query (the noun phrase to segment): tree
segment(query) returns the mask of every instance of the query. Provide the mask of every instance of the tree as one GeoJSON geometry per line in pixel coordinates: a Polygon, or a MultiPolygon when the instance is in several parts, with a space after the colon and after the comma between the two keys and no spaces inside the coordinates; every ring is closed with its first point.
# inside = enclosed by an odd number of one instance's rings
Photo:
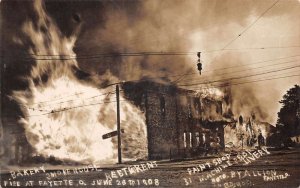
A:
{"type": "Polygon", "coordinates": [[[287,138],[293,136],[300,135],[300,87],[299,85],[295,85],[294,87],[288,90],[281,101],[279,101],[282,105],[282,107],[278,113],[278,115],[277,126],[282,134],[287,138]]]}

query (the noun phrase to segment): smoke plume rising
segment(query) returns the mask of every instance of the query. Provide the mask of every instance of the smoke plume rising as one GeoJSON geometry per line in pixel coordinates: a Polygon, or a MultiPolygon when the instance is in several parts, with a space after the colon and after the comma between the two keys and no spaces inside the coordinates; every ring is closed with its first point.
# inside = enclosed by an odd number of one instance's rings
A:
{"type": "MultiPolygon", "coordinates": [[[[171,76],[189,73],[197,73],[191,76],[183,78],[178,84],[208,81],[231,78],[230,74],[226,76],[217,71],[199,76],[196,69],[196,54],[191,56],[153,56],[121,57],[121,56],[54,61],[34,60],[36,56],[26,54],[55,55],[59,58],[64,58],[64,55],[75,57],[105,53],[144,52],[171,52],[202,51],[203,72],[217,68],[224,68],[237,65],[244,65],[254,62],[290,56],[300,53],[298,49],[283,49],[272,51],[254,51],[237,53],[233,51],[225,51],[208,53],[204,51],[220,49],[228,42],[235,37],[275,1],[269,0],[264,1],[256,0],[211,0],[191,0],[183,1],[179,0],[113,1],[38,1],[34,3],[30,1],[12,1],[1,1],[1,52],[4,56],[1,77],[3,114],[5,121],[10,121],[22,115],[24,119],[25,130],[34,126],[43,127],[35,119],[26,120],[26,116],[38,113],[34,104],[43,102],[46,95],[53,94],[51,100],[67,95],[73,95],[67,100],[74,100],[80,97],[87,98],[109,92],[108,88],[99,89],[96,87],[109,83],[125,80],[136,80],[146,77],[159,77],[164,76],[173,81],[179,78],[171,76]],[[73,87],[75,85],[83,90],[91,91],[91,95],[77,95],[73,87]],[[54,93],[62,90],[56,84],[64,86],[66,94],[54,93]],[[26,111],[19,103],[32,109],[26,111]]],[[[300,40],[300,24],[294,24],[299,16],[299,1],[281,1],[251,29],[229,47],[237,48],[298,45],[294,42],[300,40]],[[271,23],[271,27],[264,27],[265,23],[271,23]],[[278,22],[283,25],[278,26],[278,22]]],[[[236,119],[241,115],[247,117],[254,113],[259,120],[275,122],[278,106],[277,102],[285,90],[300,79],[291,79],[283,81],[232,86],[225,89],[221,89],[227,99],[228,110],[232,111],[236,119]]],[[[65,111],[60,118],[64,122],[71,119],[79,113],[94,117],[100,115],[95,113],[107,112],[107,119],[90,119],[94,122],[109,121],[104,130],[97,130],[102,133],[114,129],[112,120],[114,112],[112,104],[105,106],[101,104],[86,108],[95,108],[95,110],[82,111],[78,109],[65,111]]],[[[123,111],[129,111],[123,121],[135,115],[140,118],[132,121],[137,122],[133,131],[138,133],[143,121],[143,114],[127,102],[123,111]]],[[[80,103],[69,103],[56,104],[52,109],[57,110],[73,106],[93,104],[97,99],[104,100],[112,98],[104,95],[98,98],[80,103]]],[[[38,151],[49,153],[49,148],[56,148],[56,144],[62,144],[62,140],[44,151],[38,151]]],[[[29,139],[31,143],[39,144],[34,136],[29,139]]],[[[57,115],[51,113],[48,118],[57,120],[57,115]]],[[[76,129],[81,130],[83,123],[76,123],[76,129]]],[[[237,75],[249,74],[256,71],[247,71],[237,75]]],[[[65,142],[70,143],[74,137],[69,137],[65,142]]],[[[48,134],[34,133],[46,138],[48,134]]],[[[48,106],[37,107],[47,111],[48,106]]],[[[92,141],[81,139],[87,145],[92,141]]],[[[75,148],[64,148],[72,151],[76,154],[75,148]]],[[[231,84],[236,82],[231,80],[226,82],[231,84]]],[[[209,87],[213,84],[207,84],[203,87],[209,87]]],[[[190,89],[196,89],[202,86],[196,88],[186,87],[190,89]]],[[[247,65],[244,69],[252,67],[247,65]]],[[[90,121],[83,118],[82,121],[90,121]]],[[[60,128],[61,122],[56,128],[60,128]]],[[[85,146],[80,146],[80,150],[85,146]]]]}
{"type": "MultiPolygon", "coordinates": [[[[294,49],[288,49],[279,51],[247,52],[237,53],[229,51],[225,51],[210,53],[205,53],[205,51],[220,49],[229,41],[236,36],[267,9],[275,1],[242,1],[238,0],[224,1],[219,0],[209,1],[179,1],[170,1],[136,1],[132,2],[116,1],[116,3],[103,2],[103,10],[93,12],[101,19],[97,20],[91,17],[82,18],[86,24],[87,31],[82,33],[77,43],[78,54],[88,54],[92,50],[102,52],[137,52],[150,51],[169,52],[202,51],[203,70],[209,70],[237,65],[246,65],[254,61],[274,59],[280,57],[295,55],[300,50],[294,49]]],[[[197,73],[196,66],[196,54],[191,56],[163,56],[121,57],[105,58],[98,60],[80,60],[79,64],[83,69],[100,73],[108,69],[121,80],[137,80],[146,76],[157,77],[165,76],[173,80],[179,78],[171,76],[190,73],[197,73]]],[[[278,105],[275,101],[280,100],[281,92],[285,87],[275,81],[270,84],[248,84],[230,88],[233,105],[232,109],[237,116],[241,113],[255,113],[265,121],[275,122],[278,105]],[[265,98],[265,93],[273,89],[272,97],[265,98]]],[[[274,39],[264,33],[265,28],[258,22],[254,28],[263,28],[257,31],[250,31],[240,38],[244,43],[237,41],[227,48],[263,47],[268,46],[297,45],[294,41],[299,38],[299,26],[295,34],[287,28],[294,26],[295,17],[290,15],[298,14],[299,3],[294,1],[280,2],[261,19],[270,22],[279,18],[284,18],[288,20],[284,26],[279,28],[273,23],[277,30],[270,32],[274,38],[285,34],[292,37],[281,38],[281,42],[274,42],[274,39]]],[[[231,76],[219,76],[217,72],[212,72],[207,80],[224,79],[231,76]]],[[[201,80],[201,76],[197,74],[187,77],[185,82],[201,80]]],[[[256,71],[246,71],[236,75],[242,76],[251,73],[256,71]]],[[[250,65],[242,68],[247,69],[254,67],[250,65]]],[[[293,84],[296,78],[289,82],[293,84]]],[[[277,73],[266,75],[273,76],[277,73]]],[[[185,83],[183,78],[181,83],[185,83]]]]}

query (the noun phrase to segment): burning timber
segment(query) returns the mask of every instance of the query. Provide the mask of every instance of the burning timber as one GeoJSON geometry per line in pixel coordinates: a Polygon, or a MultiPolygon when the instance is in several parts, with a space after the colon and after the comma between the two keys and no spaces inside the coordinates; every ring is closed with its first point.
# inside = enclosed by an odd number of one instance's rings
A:
{"type": "Polygon", "coordinates": [[[194,91],[179,88],[172,84],[147,81],[142,81],[138,82],[127,82],[122,85],[125,92],[125,98],[131,101],[145,113],[146,119],[148,147],[148,159],[177,159],[194,157],[207,154],[208,152],[215,153],[225,149],[224,138],[224,126],[232,121],[223,117],[222,107],[223,103],[222,100],[214,99],[207,97],[202,97],[194,91]]]}

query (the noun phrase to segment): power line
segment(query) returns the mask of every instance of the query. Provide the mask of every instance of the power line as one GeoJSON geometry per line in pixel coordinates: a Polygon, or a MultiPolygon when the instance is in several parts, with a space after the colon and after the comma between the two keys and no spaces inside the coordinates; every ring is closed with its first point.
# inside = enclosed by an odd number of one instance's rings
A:
{"type": "MultiPolygon", "coordinates": [[[[48,107],[51,106],[55,104],[61,104],[74,101],[82,100],[86,100],[94,98],[101,96],[113,94],[116,92],[106,92],[108,93],[104,93],[99,95],[91,96],[93,97],[84,98],[69,100],[56,103],[50,103],[53,101],[46,101],[48,102],[44,101],[39,103],[33,103],[34,105],[38,105],[42,104],[47,103],[48,105],[44,107],[48,107]]],[[[34,110],[43,111],[49,111],[47,110],[42,110],[38,107],[28,107],[28,105],[23,104],[16,101],[17,104],[25,107],[26,108],[34,110]]],[[[124,90],[119,90],[122,91],[124,90]]],[[[63,99],[62,97],[61,99],[63,99]]],[[[30,105],[32,105],[31,103],[30,105]]]]}
{"type": "MultiPolygon", "coordinates": [[[[279,79],[287,78],[291,77],[300,76],[299,74],[295,74],[297,75],[291,75],[287,76],[277,77],[270,78],[258,80],[249,81],[237,83],[224,84],[218,85],[214,85],[207,87],[202,87],[198,89],[201,89],[217,88],[220,87],[226,87],[234,85],[238,85],[250,83],[257,82],[272,80],[279,79]]],[[[89,106],[97,105],[99,104],[112,103],[117,101],[106,101],[108,102],[103,102],[90,104],[78,106],[71,107],[65,108],[58,110],[55,111],[53,110],[50,112],[42,114],[27,116],[24,117],[41,116],[56,113],[65,111],[73,109],[78,108],[89,106]]],[[[122,101],[127,101],[125,100],[119,100],[122,101]]],[[[185,89],[187,88],[182,88],[185,89]]],[[[165,94],[167,93],[162,93],[165,94]]]]}
{"type": "Polygon", "coordinates": [[[236,50],[257,50],[272,49],[276,49],[291,48],[299,48],[300,46],[286,46],[278,47],[280,46],[276,46],[272,47],[254,47],[250,48],[252,47],[246,48],[231,48],[223,49],[227,51],[236,50]]]}
{"type": "MultiPolygon", "coordinates": [[[[294,68],[296,67],[288,67],[287,68],[279,70],[275,70],[267,72],[265,72],[253,75],[249,75],[242,77],[236,77],[223,80],[219,80],[211,81],[200,83],[195,84],[183,85],[178,85],[181,86],[189,86],[203,84],[211,83],[215,82],[226,81],[236,79],[242,79],[248,77],[256,76],[258,75],[267,74],[272,72],[276,72],[289,69],[294,68]]],[[[66,109],[72,109],[73,107],[69,108],[66,109]]],[[[300,67],[300,66],[295,66],[298,67],[300,67]]],[[[66,102],[68,101],[63,101],[66,102]]],[[[85,106],[87,105],[82,105],[85,106]]],[[[108,94],[110,94],[109,92],[108,94]]],[[[95,95],[94,97],[96,97],[95,95]]]]}
{"type": "MultiPolygon", "coordinates": [[[[179,74],[166,76],[154,77],[148,77],[143,80],[161,79],[175,77],[192,76],[190,75],[200,74],[198,73],[187,73],[185,74],[179,74]]],[[[219,68],[205,71],[202,72],[206,73],[205,72],[219,71],[234,68],[248,66],[251,64],[249,63],[250,64],[238,65],[223,68],[219,68]]],[[[265,63],[266,62],[279,60],[284,59],[295,57],[296,57],[300,56],[300,55],[293,55],[295,56],[282,57],[268,60],[255,62],[251,63],[252,65],[257,64],[265,63]]],[[[106,85],[107,86],[115,85],[117,84],[121,84],[125,82],[131,82],[138,81],[142,81],[142,79],[138,79],[134,80],[128,80],[120,82],[117,82],[106,85]]],[[[176,82],[176,79],[175,81],[172,82],[176,82]]]]}
{"type": "MultiPolygon", "coordinates": [[[[39,57],[43,57],[45,58],[26,57],[20,57],[29,60],[68,60],[87,59],[96,59],[104,57],[111,57],[128,56],[132,57],[133,56],[138,56],[157,55],[163,55],[167,56],[176,55],[194,55],[198,52],[141,52],[123,53],[119,53],[115,52],[117,53],[102,53],[90,55],[83,55],[79,56],[73,55],[75,56],[67,55],[62,55],[64,54],[58,55],[47,55],[27,54],[29,55],[39,57]],[[56,58],[51,58],[54,57],[56,58]]],[[[6,56],[1,56],[4,57],[8,57],[6,56]]]]}
{"type": "Polygon", "coordinates": [[[250,77],[258,76],[271,73],[278,72],[291,69],[295,68],[300,67],[300,66],[296,66],[292,67],[288,67],[281,69],[273,70],[265,72],[249,75],[244,76],[236,77],[229,78],[216,80],[203,82],[198,83],[186,84],[178,85],[181,86],[191,86],[196,85],[209,84],[217,82],[225,82],[233,80],[242,79],[250,77]]]}
{"type": "MultiPolygon", "coordinates": [[[[247,31],[261,18],[271,9],[281,0],[277,0],[258,17],[257,18],[256,20],[249,25],[239,34],[234,38],[224,45],[225,46],[218,51],[223,51],[229,46],[236,40],[240,37],[247,31]]],[[[210,61],[212,62],[219,56],[217,55],[210,61]]]]}
{"type": "MultiPolygon", "coordinates": [[[[39,116],[51,114],[65,111],[77,108],[81,108],[83,107],[96,105],[101,104],[112,103],[117,101],[109,101],[105,102],[107,101],[104,102],[96,103],[84,105],[76,106],[65,108],[58,110],[53,110],[50,112],[42,114],[34,115],[27,116],[25,117],[39,116]]],[[[126,101],[124,100],[119,100],[122,101],[126,101]]]]}
{"type": "Polygon", "coordinates": [[[234,77],[226,79],[214,80],[213,81],[203,82],[191,84],[187,84],[177,85],[180,86],[190,86],[197,85],[206,84],[218,82],[229,81],[238,79],[242,79],[244,78],[256,76],[261,75],[267,74],[275,72],[284,71],[282,70],[287,70],[295,68],[300,67],[300,64],[299,66],[295,66],[282,69],[269,71],[261,73],[249,75],[244,76],[240,77],[234,77]]]}
{"type": "Polygon", "coordinates": [[[264,79],[256,80],[249,81],[236,83],[229,83],[217,85],[214,85],[205,87],[197,88],[200,89],[206,89],[213,88],[226,87],[230,86],[239,85],[251,83],[265,81],[273,80],[278,79],[282,79],[287,78],[300,76],[300,74],[295,74],[297,75],[292,75],[277,77],[268,78],[264,79]]]}
{"type": "MultiPolygon", "coordinates": [[[[174,77],[180,77],[180,78],[172,82],[175,83],[176,83],[185,76],[194,75],[199,73],[186,73],[188,74],[183,74],[167,76],[157,77],[149,77],[143,80],[146,80],[159,79],[174,77]]],[[[271,61],[285,59],[289,58],[296,57],[300,56],[300,55],[293,55],[295,56],[284,57],[268,60],[251,63],[252,65],[257,64],[259,64],[271,61]]],[[[249,64],[244,64],[246,65],[234,66],[224,68],[220,68],[206,71],[203,72],[208,72],[222,70],[233,68],[241,67],[245,66],[249,66],[249,64]]],[[[130,80],[119,82],[109,84],[106,86],[113,86],[111,85],[121,84],[125,82],[136,81],[143,81],[140,79],[136,79],[138,80],[130,80]]]]}
{"type": "MultiPolygon", "coordinates": [[[[52,54],[47,55],[45,54],[24,54],[28,56],[28,57],[20,57],[18,58],[23,58],[26,60],[67,60],[88,59],[96,59],[106,57],[125,57],[130,56],[128,57],[141,56],[182,56],[191,55],[195,55],[198,53],[193,51],[187,52],[188,51],[184,52],[130,52],[123,52],[119,52],[91,54],[80,55],[80,56],[76,55],[56,54],[58,55],[52,54]],[[44,57],[42,58],[35,58],[37,57],[44,57]],[[30,57],[31,56],[36,56],[34,57],[30,57]]],[[[261,47],[237,48],[225,49],[221,48],[221,49],[202,51],[200,49],[201,53],[210,53],[222,51],[233,51],[254,50],[259,50],[272,49],[293,48],[299,48],[300,46],[295,45],[297,46],[281,46],[261,47]]],[[[10,57],[8,56],[0,56],[3,57],[10,57]]],[[[17,56],[12,56],[15,57],[17,56]]]]}
{"type": "MultiPolygon", "coordinates": [[[[149,77],[146,79],[153,79],[162,78],[175,77],[179,77],[192,75],[199,74],[197,73],[187,73],[185,74],[180,74],[168,76],[154,77],[149,77]]],[[[222,70],[228,69],[230,68],[234,68],[239,67],[246,66],[248,65],[242,65],[238,66],[234,66],[223,68],[219,68],[211,70],[206,71],[202,71],[205,72],[203,73],[208,72],[222,70]]],[[[256,63],[251,63],[253,64],[257,64],[266,62],[276,60],[290,58],[300,56],[300,55],[296,55],[294,56],[284,57],[270,60],[262,61],[260,61],[256,63]]],[[[107,87],[109,86],[119,84],[124,82],[117,82],[115,83],[109,84],[103,87],[107,87]]],[[[92,77],[93,75],[97,75],[99,74],[95,74],[89,73],[92,77]]],[[[138,80],[127,80],[130,81],[139,81],[140,79],[138,80]]],[[[193,52],[192,52],[190,53],[195,53],[193,52]]]]}
{"type": "Polygon", "coordinates": [[[294,45],[296,46],[277,46],[261,47],[254,47],[238,48],[232,48],[222,49],[224,48],[214,50],[202,51],[200,52],[203,53],[211,53],[223,51],[236,51],[251,50],[260,50],[273,49],[277,49],[292,48],[299,48],[300,46],[294,45]]]}
{"type": "MultiPolygon", "coordinates": [[[[300,75],[296,74],[298,75],[289,75],[280,77],[276,77],[268,78],[261,80],[254,80],[241,83],[233,83],[237,85],[238,85],[250,83],[254,82],[265,81],[275,79],[280,79],[287,78],[291,77],[300,76],[300,75]]],[[[218,88],[217,84],[212,86],[203,87],[199,88],[200,87],[190,89],[190,88],[177,87],[180,89],[188,90],[190,91],[194,91],[195,93],[195,89],[205,89],[214,88],[218,88]]],[[[148,89],[146,91],[155,93],[159,93],[165,95],[174,96],[170,94],[165,92],[160,92],[156,90],[152,90],[148,89]]],[[[187,95],[194,96],[193,94],[185,94],[187,95]]],[[[286,74],[288,73],[283,73],[286,74]]],[[[231,85],[226,85],[229,86],[231,85]]],[[[293,72],[295,72],[294,70],[293,72]]],[[[194,85],[193,87],[195,87],[194,85]]],[[[225,87],[224,85],[223,87],[225,87]]]]}
{"type": "MultiPolygon", "coordinates": [[[[226,87],[232,85],[238,85],[243,84],[256,82],[263,81],[278,79],[287,78],[291,77],[300,76],[298,73],[297,75],[293,75],[280,77],[269,78],[261,80],[257,80],[244,82],[238,83],[224,84],[220,84],[222,85],[216,86],[214,85],[209,87],[199,88],[200,89],[210,88],[217,87],[226,87]]],[[[26,117],[39,116],[51,114],[65,111],[73,109],[78,108],[89,106],[101,104],[116,102],[116,101],[106,101],[104,102],[96,103],[84,105],[77,106],[65,108],[58,110],[53,110],[50,112],[42,114],[28,116],[24,116],[26,117]]],[[[127,101],[125,100],[119,100],[122,101],[127,101]]]]}
{"type": "Polygon", "coordinates": [[[225,49],[230,45],[236,40],[240,37],[247,31],[259,20],[270,10],[281,0],[277,0],[268,8],[253,22],[244,29],[241,33],[226,44],[222,49],[225,49]]]}
{"type": "MultiPolygon", "coordinates": [[[[273,59],[262,61],[254,62],[246,64],[240,65],[229,66],[229,67],[218,68],[210,70],[203,71],[203,74],[208,72],[219,71],[230,69],[238,68],[240,67],[249,66],[257,64],[261,64],[267,62],[279,60],[284,59],[295,57],[299,57],[300,55],[293,55],[295,56],[284,57],[273,59]]],[[[194,75],[196,74],[200,74],[198,73],[188,73],[186,74],[182,74],[180,75],[168,76],[171,77],[188,76],[194,75]]]]}
{"type": "MultiPolygon", "coordinates": [[[[287,64],[299,61],[300,60],[294,60],[285,62],[279,63],[277,63],[269,65],[262,66],[258,67],[255,67],[247,69],[235,71],[222,73],[218,74],[218,73],[211,75],[204,76],[204,78],[210,77],[219,76],[230,74],[238,73],[238,74],[242,72],[253,70],[264,68],[272,66],[280,65],[285,64],[287,64]]],[[[187,79],[188,78],[183,78],[180,82],[184,80],[185,81],[196,80],[194,81],[198,80],[193,78],[187,79]]],[[[203,77],[199,78],[202,79],[203,79],[203,77]]]]}
{"type": "MultiPolygon", "coordinates": [[[[277,60],[289,58],[296,57],[300,56],[300,55],[294,55],[296,56],[283,57],[269,60],[256,62],[257,63],[251,63],[252,65],[257,64],[263,63],[265,62],[277,60]]],[[[247,65],[233,66],[224,68],[220,68],[206,71],[204,72],[209,72],[213,71],[224,70],[232,68],[236,68],[239,67],[247,66],[250,64],[245,64],[247,65]]],[[[181,77],[180,79],[184,76],[193,75],[198,73],[188,73],[190,74],[172,75],[168,77],[181,77]]],[[[49,102],[57,101],[66,97],[62,97],[57,99],[47,101],[43,101],[38,103],[33,103],[34,105],[39,104],[41,104],[49,102]]],[[[123,83],[125,82],[134,81],[141,81],[141,79],[137,80],[131,80],[120,82],[109,84],[105,87],[110,86],[123,83]]],[[[160,77],[151,77],[144,80],[148,80],[160,78],[168,78],[167,76],[164,76],[160,77]]],[[[80,92],[82,93],[78,93],[66,96],[67,97],[76,95],[81,94],[86,92],[80,92]]],[[[57,104],[73,101],[74,100],[69,100],[67,101],[63,101],[57,104]]],[[[113,91],[101,94],[102,95],[105,95],[110,93],[113,91]]],[[[96,97],[101,95],[98,95],[97,95],[90,98],[96,97]]],[[[26,105],[21,104],[22,106],[26,106],[27,107],[26,105]]],[[[176,81],[173,81],[173,83],[175,82],[176,84],[176,81]]],[[[245,71],[244,69],[243,71],[245,71]]]]}
{"type": "MultiPolygon", "coordinates": [[[[300,56],[300,55],[293,55],[295,56],[284,57],[273,59],[262,61],[255,62],[247,64],[241,65],[237,65],[223,68],[219,68],[205,71],[203,71],[204,73],[208,72],[217,71],[226,70],[228,69],[242,67],[251,65],[260,64],[267,62],[279,60],[284,59],[295,57],[296,57],[300,56]]],[[[175,83],[176,83],[185,76],[189,76],[197,74],[200,74],[198,73],[185,73],[187,74],[182,74],[166,76],[158,77],[148,77],[147,80],[161,78],[159,79],[174,77],[181,77],[172,82],[175,83]]],[[[138,80],[127,80],[130,81],[140,81],[140,79],[138,80]]],[[[114,83],[114,84],[118,84],[123,82],[119,82],[118,83],[114,83]]]]}
{"type": "MultiPolygon", "coordinates": [[[[69,97],[78,95],[83,94],[88,92],[81,92],[79,93],[74,93],[76,94],[69,95],[62,97],[51,100],[43,101],[35,103],[30,104],[33,105],[37,105],[47,103],[51,103],[55,101],[60,101],[58,100],[64,99],[69,97]]],[[[110,93],[113,92],[112,90],[111,92],[107,92],[100,95],[92,96],[95,97],[105,95],[110,93]]],[[[64,101],[67,102],[69,101],[64,101]]],[[[58,104],[60,103],[55,103],[58,104]]]]}
{"type": "MultiPolygon", "coordinates": [[[[107,95],[114,94],[115,92],[110,91],[112,92],[101,93],[103,94],[92,96],[93,97],[83,98],[75,99],[64,101],[53,103],[52,102],[54,101],[43,102],[37,103],[33,103],[33,105],[38,105],[46,103],[50,104],[49,103],[52,105],[53,104],[61,104],[74,101],[81,100],[86,100],[102,96],[107,95]]],[[[61,99],[63,99],[62,97],[61,99]]]]}
{"type": "MultiPolygon", "coordinates": [[[[46,103],[51,103],[54,101],[59,101],[57,100],[63,99],[67,97],[82,94],[87,92],[79,92],[81,93],[76,93],[71,95],[67,95],[67,96],[52,100],[44,101],[36,103],[33,103],[33,105],[36,105],[46,103]]],[[[294,55],[296,56],[284,57],[278,58],[264,61],[260,61],[256,63],[251,63],[252,65],[256,64],[260,64],[266,62],[283,59],[289,58],[296,57],[300,56],[300,55],[294,55]]],[[[250,64],[246,64],[246,65],[235,66],[223,68],[221,68],[205,71],[206,72],[216,71],[220,70],[224,70],[232,68],[243,67],[243,66],[247,66],[250,64]]],[[[190,74],[172,75],[168,77],[181,77],[180,80],[183,76],[187,76],[196,74],[198,73],[190,73],[190,74]]],[[[131,80],[120,82],[110,84],[106,85],[106,87],[131,81],[141,81],[141,79],[137,80],[131,80]]],[[[109,91],[111,92],[107,92],[100,95],[97,95],[89,98],[92,98],[108,94],[113,94],[114,91],[109,91]]],[[[164,76],[160,77],[151,77],[144,80],[148,80],[160,78],[168,78],[167,76],[164,76]]],[[[69,101],[64,101],[54,104],[59,104],[67,102],[76,101],[74,100],[67,100],[69,101]]],[[[27,107],[26,105],[19,103],[21,105],[27,107]]],[[[176,81],[173,81],[173,83],[176,83],[176,81]]],[[[247,70],[243,70],[241,71],[245,71],[247,70]]],[[[33,109],[35,108],[31,108],[29,109],[33,109]]],[[[285,61],[284,63],[286,63],[285,61]]],[[[121,89],[120,91],[122,91],[121,89]]],[[[84,99],[86,99],[85,97],[84,99]]]]}
{"type": "MultiPolygon", "coordinates": [[[[266,76],[261,78],[261,79],[273,77],[271,76],[288,76],[295,73],[299,73],[299,70],[293,70],[295,71],[290,71],[282,73],[281,73],[274,75],[266,76]]],[[[191,86],[187,88],[191,89],[195,88],[193,89],[197,89],[200,87],[198,86],[191,86]]],[[[245,78],[248,79],[254,79],[252,78],[245,78]]],[[[225,83],[229,83],[227,82],[222,82],[225,83]]],[[[222,84],[221,82],[220,84],[222,84]]]]}
{"type": "MultiPolygon", "coordinates": [[[[25,117],[40,116],[51,114],[60,112],[69,110],[77,108],[79,108],[83,107],[96,105],[101,104],[112,103],[117,101],[106,101],[108,102],[103,102],[90,104],[78,106],[71,107],[65,108],[58,110],[54,111],[56,110],[51,110],[50,112],[42,114],[33,115],[27,116],[23,116],[25,117]]],[[[125,100],[121,100],[119,101],[123,101],[125,100]]],[[[8,117],[10,116],[5,116],[8,117]]]]}
{"type": "MultiPolygon", "coordinates": [[[[248,64],[231,66],[229,67],[212,69],[212,70],[203,71],[204,73],[208,72],[225,70],[235,68],[247,66],[252,65],[259,64],[267,62],[273,61],[290,58],[297,57],[299,57],[300,55],[295,55],[293,56],[283,57],[267,60],[263,61],[253,62],[248,64]]],[[[144,79],[144,80],[150,80],[167,78],[176,77],[178,77],[189,76],[194,75],[199,73],[189,73],[185,74],[180,74],[167,76],[153,77],[149,77],[144,79]]],[[[70,96],[80,95],[87,92],[79,92],[81,93],[77,93],[70,95],[64,96],[59,98],[46,101],[39,102],[37,103],[33,103],[33,105],[47,103],[60,100],[70,96]]],[[[104,88],[110,86],[116,85],[117,84],[121,84],[127,82],[138,81],[142,81],[143,79],[138,79],[134,80],[129,80],[118,82],[113,83],[105,85],[104,88]]],[[[115,91],[111,91],[106,93],[100,94],[103,95],[108,94],[115,91]]],[[[97,74],[90,74],[91,76],[95,75],[99,75],[97,74]]],[[[172,81],[175,82],[176,84],[176,81],[172,81]]],[[[120,91],[122,91],[121,89],[120,91]]],[[[64,100],[63,102],[65,102],[64,100]]]]}
{"type": "MultiPolygon", "coordinates": [[[[52,103],[47,105],[46,107],[53,106],[54,105],[61,104],[69,102],[72,102],[80,100],[82,101],[85,100],[89,100],[89,99],[98,97],[98,96],[94,96],[94,97],[79,99],[75,99],[61,102],[57,103],[52,103]]],[[[40,110],[40,107],[35,108],[33,107],[30,108],[34,110],[36,109],[40,110]]],[[[110,93],[106,95],[112,94],[114,93],[110,93]]],[[[44,111],[46,110],[41,110],[44,111]]],[[[102,95],[98,95],[100,96],[102,95]]]]}
{"type": "Polygon", "coordinates": [[[213,70],[202,71],[205,72],[210,72],[215,71],[226,70],[228,69],[241,67],[258,64],[261,64],[267,62],[279,60],[284,59],[296,57],[299,57],[300,55],[293,55],[295,56],[291,56],[278,58],[267,60],[254,62],[246,64],[240,65],[236,65],[227,67],[212,69],[213,70]]]}
{"type": "Polygon", "coordinates": [[[58,100],[66,98],[77,95],[80,95],[86,92],[79,92],[81,93],[77,93],[69,95],[64,96],[59,98],[55,97],[51,100],[38,102],[39,103],[32,103],[32,105],[39,104],[48,103],[49,102],[58,101],[58,100]]]}

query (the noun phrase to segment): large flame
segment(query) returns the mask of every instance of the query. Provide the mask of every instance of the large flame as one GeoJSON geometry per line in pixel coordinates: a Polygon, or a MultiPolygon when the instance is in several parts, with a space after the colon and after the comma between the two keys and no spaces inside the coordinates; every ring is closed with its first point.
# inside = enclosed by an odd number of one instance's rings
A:
{"type": "MultiPolygon", "coordinates": [[[[74,79],[63,76],[53,81],[48,87],[31,87],[32,97],[26,98],[23,92],[17,93],[19,101],[25,101],[22,103],[28,107],[28,112],[27,120],[22,120],[25,126],[27,138],[29,142],[37,151],[37,153],[47,156],[52,155],[61,159],[69,159],[84,162],[84,161],[93,162],[115,158],[116,153],[114,148],[114,144],[111,139],[102,140],[102,135],[109,132],[116,130],[116,110],[115,95],[105,90],[100,90],[94,87],[84,85],[74,79]]],[[[137,108],[126,101],[121,96],[121,120],[122,126],[125,130],[124,141],[131,139],[126,147],[134,146],[136,150],[140,152],[140,156],[134,156],[127,152],[127,157],[131,158],[136,157],[143,157],[147,149],[145,139],[146,132],[144,118],[137,108]],[[141,144],[136,145],[137,142],[141,142],[141,144]]]]}
{"type": "MultiPolygon", "coordinates": [[[[29,83],[29,88],[24,91],[14,91],[13,98],[19,102],[23,108],[25,117],[21,119],[25,129],[26,136],[28,141],[35,149],[37,154],[47,157],[51,155],[60,159],[66,159],[86,163],[93,162],[93,163],[106,161],[116,158],[116,138],[102,139],[103,134],[116,130],[116,111],[115,94],[110,91],[114,88],[102,89],[98,89],[99,83],[91,78],[85,80],[81,80],[74,76],[74,68],[79,69],[75,59],[67,60],[54,60],[53,57],[57,58],[62,57],[58,54],[68,55],[65,57],[76,57],[72,49],[76,39],[75,34],[69,38],[64,37],[52,20],[45,12],[41,1],[35,1],[34,5],[38,20],[36,24],[31,21],[24,22],[23,27],[24,34],[28,36],[34,46],[28,50],[29,53],[51,55],[44,58],[52,58],[51,60],[37,60],[39,56],[33,56],[36,65],[32,67],[30,75],[26,78],[29,83]]],[[[141,111],[136,107],[124,99],[121,94],[120,98],[121,104],[121,125],[125,132],[122,136],[123,148],[123,153],[125,158],[133,159],[145,157],[147,150],[145,117],[141,111]]],[[[21,45],[22,43],[22,38],[15,38],[21,45]]]]}

